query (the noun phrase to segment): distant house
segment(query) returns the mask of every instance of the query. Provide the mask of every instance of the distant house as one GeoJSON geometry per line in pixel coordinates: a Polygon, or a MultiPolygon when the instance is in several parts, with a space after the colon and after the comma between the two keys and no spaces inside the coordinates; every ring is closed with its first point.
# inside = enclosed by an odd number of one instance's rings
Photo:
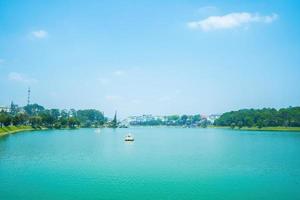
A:
{"type": "Polygon", "coordinates": [[[1,106],[0,107],[0,112],[10,112],[10,108],[9,107],[1,106]]]}
{"type": "Polygon", "coordinates": [[[209,115],[207,118],[207,120],[211,122],[211,123],[215,123],[213,122],[221,116],[220,114],[211,114],[213,115],[209,115]]]}

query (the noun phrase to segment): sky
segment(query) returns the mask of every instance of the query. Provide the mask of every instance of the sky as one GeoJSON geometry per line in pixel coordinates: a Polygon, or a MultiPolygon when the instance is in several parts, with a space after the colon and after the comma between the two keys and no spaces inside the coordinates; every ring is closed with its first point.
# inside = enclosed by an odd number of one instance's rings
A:
{"type": "Polygon", "coordinates": [[[49,108],[81,109],[94,108],[101,110],[108,116],[112,116],[116,109],[121,117],[145,114],[163,115],[174,114],[211,114],[246,108],[251,108],[300,106],[300,38],[300,3],[290,0],[263,1],[259,0],[239,1],[234,0],[224,1],[166,0],[136,1],[130,0],[110,1],[78,0],[74,1],[0,0],[0,105],[8,106],[12,100],[22,106],[27,104],[27,88],[31,87],[31,103],[37,103],[49,108]]]}

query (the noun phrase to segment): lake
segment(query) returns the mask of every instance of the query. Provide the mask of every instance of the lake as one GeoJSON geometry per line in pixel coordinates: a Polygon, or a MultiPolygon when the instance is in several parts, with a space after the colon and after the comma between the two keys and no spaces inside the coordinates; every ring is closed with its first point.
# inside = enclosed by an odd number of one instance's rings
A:
{"type": "Polygon", "coordinates": [[[94,129],[62,130],[56,130],[24,132],[0,138],[0,199],[6,200],[15,199],[29,200],[79,199],[177,199],[181,200],[188,199],[244,199],[300,199],[300,132],[276,132],[242,131],[226,129],[144,128],[131,128],[129,129],[103,129],[99,132],[94,129]],[[124,137],[129,131],[133,134],[135,139],[133,143],[124,143],[124,137]]]}

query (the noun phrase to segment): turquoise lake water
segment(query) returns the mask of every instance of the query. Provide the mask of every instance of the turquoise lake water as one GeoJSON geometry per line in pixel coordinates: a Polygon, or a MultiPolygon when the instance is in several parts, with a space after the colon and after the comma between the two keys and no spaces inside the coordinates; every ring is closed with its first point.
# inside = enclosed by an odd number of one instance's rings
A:
{"type": "Polygon", "coordinates": [[[66,130],[37,131],[20,133],[0,138],[0,200],[20,199],[24,200],[31,199],[45,200],[64,199],[178,199],[231,199],[300,199],[300,133],[292,132],[257,132],[220,129],[149,128],[135,128],[131,129],[102,129],[99,133],[92,129],[66,130]],[[124,137],[129,131],[135,136],[135,142],[127,143],[123,141],[124,137]]]}

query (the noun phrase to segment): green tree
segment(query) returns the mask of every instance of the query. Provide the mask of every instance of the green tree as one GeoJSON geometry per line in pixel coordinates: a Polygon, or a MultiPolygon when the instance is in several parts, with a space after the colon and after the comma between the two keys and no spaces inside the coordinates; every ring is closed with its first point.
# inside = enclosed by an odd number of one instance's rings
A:
{"type": "Polygon", "coordinates": [[[0,112],[0,123],[1,127],[6,126],[7,126],[11,125],[12,121],[12,119],[11,115],[6,112],[0,112]]]}
{"type": "Polygon", "coordinates": [[[59,121],[62,128],[66,128],[68,125],[68,119],[64,117],[61,117],[59,121]]]}
{"type": "Polygon", "coordinates": [[[29,118],[29,122],[31,126],[35,128],[41,126],[42,126],[42,118],[39,116],[32,116],[30,117],[29,118]]]}
{"type": "Polygon", "coordinates": [[[106,122],[106,118],[105,118],[103,113],[97,110],[93,109],[87,109],[85,110],[78,110],[76,114],[77,118],[81,123],[84,127],[89,127],[93,126],[102,125],[106,122]]]}
{"type": "Polygon", "coordinates": [[[7,121],[8,115],[8,113],[1,111],[0,114],[0,127],[1,127],[5,126],[7,121]]]}
{"type": "Polygon", "coordinates": [[[56,121],[54,116],[52,116],[50,111],[48,110],[46,110],[42,112],[38,115],[40,116],[42,120],[42,124],[47,127],[50,128],[52,128],[54,125],[55,121],[56,121]]]}
{"type": "Polygon", "coordinates": [[[25,113],[19,113],[15,115],[12,119],[12,121],[13,125],[17,126],[26,124],[28,121],[28,115],[25,113]]]}
{"type": "Polygon", "coordinates": [[[241,110],[228,112],[223,114],[219,119],[215,120],[215,125],[220,126],[231,126],[232,122],[240,126],[246,126],[251,127],[255,126],[260,128],[270,126],[296,126],[300,127],[300,107],[290,107],[288,108],[284,108],[277,110],[273,108],[253,109],[243,109],[241,110]]]}
{"type": "Polygon", "coordinates": [[[235,128],[236,124],[234,122],[230,124],[230,126],[233,130],[235,128]]]}
{"type": "Polygon", "coordinates": [[[75,127],[80,125],[80,123],[78,119],[74,117],[70,117],[68,120],[68,126],[71,128],[75,128],[75,127]]]}
{"type": "Polygon", "coordinates": [[[240,130],[243,126],[243,122],[242,121],[238,121],[238,122],[237,126],[239,127],[240,130]]]}
{"type": "Polygon", "coordinates": [[[27,105],[23,107],[26,113],[30,116],[32,116],[37,115],[45,110],[46,109],[42,106],[37,104],[30,104],[28,105],[27,105]]]}
{"type": "Polygon", "coordinates": [[[208,124],[208,120],[206,119],[205,119],[201,121],[201,127],[203,128],[207,128],[208,124]]]}

